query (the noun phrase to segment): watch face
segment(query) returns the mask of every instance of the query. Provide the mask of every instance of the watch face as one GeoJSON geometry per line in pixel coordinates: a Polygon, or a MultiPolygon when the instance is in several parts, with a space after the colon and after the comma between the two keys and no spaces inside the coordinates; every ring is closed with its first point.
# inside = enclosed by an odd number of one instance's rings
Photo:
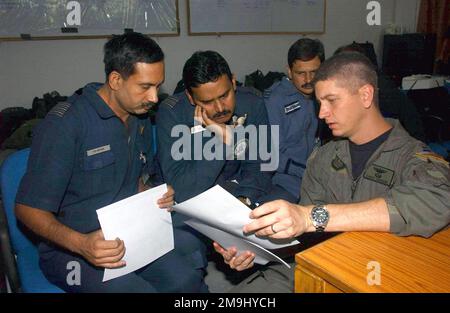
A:
{"type": "Polygon", "coordinates": [[[321,207],[317,207],[319,208],[316,208],[311,212],[312,218],[317,224],[321,225],[325,224],[328,220],[329,216],[329,214],[327,210],[321,207]]]}

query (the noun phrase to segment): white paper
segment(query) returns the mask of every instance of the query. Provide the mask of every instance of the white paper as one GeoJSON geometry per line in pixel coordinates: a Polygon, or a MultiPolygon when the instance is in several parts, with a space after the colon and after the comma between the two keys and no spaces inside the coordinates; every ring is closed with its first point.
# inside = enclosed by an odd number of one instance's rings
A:
{"type": "Polygon", "coordinates": [[[267,259],[267,253],[271,253],[267,249],[278,249],[298,244],[300,243],[296,240],[277,240],[266,238],[257,237],[253,234],[249,235],[243,233],[242,228],[253,220],[248,216],[252,210],[220,186],[216,185],[208,190],[192,198],[174,206],[174,210],[185,215],[196,219],[192,225],[192,227],[203,233],[220,244],[224,241],[225,247],[244,245],[243,240],[248,241],[245,247],[250,247],[248,243],[256,244],[250,250],[260,257],[260,260],[267,259]],[[234,237],[225,236],[219,232],[211,232],[211,229],[207,227],[198,227],[198,222],[208,225],[213,228],[218,229],[234,237]],[[230,241],[230,237],[235,239],[230,241]],[[260,252],[264,249],[264,253],[260,252]]]}
{"type": "Polygon", "coordinates": [[[259,245],[252,242],[233,235],[216,228],[210,226],[199,221],[195,219],[191,219],[185,222],[186,224],[192,227],[200,232],[206,236],[219,243],[223,247],[229,247],[233,246],[236,247],[237,251],[251,251],[255,253],[255,263],[264,265],[271,261],[279,262],[290,268],[290,265],[280,258],[271,252],[265,249],[259,245]]]}
{"type": "Polygon", "coordinates": [[[119,238],[124,241],[126,250],[123,260],[127,261],[125,267],[113,269],[105,269],[103,282],[133,272],[157,259],[163,255],[174,249],[174,244],[171,214],[164,209],[158,207],[157,202],[167,190],[167,186],[164,184],[107,206],[97,210],[97,213],[104,236],[106,240],[112,240],[119,238]]]}

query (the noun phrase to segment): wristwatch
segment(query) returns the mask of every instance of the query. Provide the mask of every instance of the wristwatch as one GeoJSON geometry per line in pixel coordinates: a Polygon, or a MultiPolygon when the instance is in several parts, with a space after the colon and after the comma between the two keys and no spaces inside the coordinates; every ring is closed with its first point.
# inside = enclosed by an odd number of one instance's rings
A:
{"type": "Polygon", "coordinates": [[[313,207],[310,214],[310,218],[313,225],[316,229],[316,232],[323,232],[325,229],[328,223],[329,219],[329,213],[325,206],[323,205],[318,205],[313,207]]]}

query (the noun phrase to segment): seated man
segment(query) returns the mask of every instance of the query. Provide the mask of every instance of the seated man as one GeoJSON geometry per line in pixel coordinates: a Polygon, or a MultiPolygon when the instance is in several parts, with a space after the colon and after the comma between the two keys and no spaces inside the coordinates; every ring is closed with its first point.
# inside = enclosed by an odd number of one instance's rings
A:
{"type": "Polygon", "coordinates": [[[312,81],[316,72],[324,60],[324,49],[321,41],[303,38],[293,43],[288,52],[288,76],[277,82],[264,92],[264,98],[270,124],[279,126],[279,153],[280,159],[278,168],[273,177],[272,182],[276,189],[280,188],[288,192],[290,196],[287,200],[291,202],[298,202],[302,177],[306,166],[306,162],[315,145],[316,134],[318,123],[312,81]]]}
{"type": "MultiPolygon", "coordinates": [[[[263,138],[261,142],[265,149],[270,142],[267,115],[262,98],[244,88],[236,87],[236,81],[225,59],[215,51],[201,51],[193,54],[184,65],[183,76],[185,91],[168,98],[161,104],[157,115],[158,155],[165,180],[176,189],[176,201],[181,202],[199,194],[218,184],[250,206],[254,204],[271,189],[271,172],[261,170],[262,163],[259,152],[258,136],[263,138]],[[245,138],[235,138],[239,129],[254,130],[253,136],[249,133],[245,133],[245,138]],[[260,132],[266,130],[265,134],[260,132]]],[[[184,217],[174,212],[174,223],[179,222],[179,229],[186,231],[183,236],[174,238],[177,244],[186,248],[186,254],[191,256],[195,268],[206,267],[205,246],[196,238],[201,236],[183,223],[184,217]]]]}
{"type": "MultiPolygon", "coordinates": [[[[319,118],[324,119],[334,136],[342,138],[331,142],[314,151],[308,161],[302,184],[300,205],[279,200],[267,203],[253,210],[250,217],[255,220],[243,228],[244,232],[272,238],[293,238],[308,233],[346,231],[369,231],[390,232],[400,236],[417,235],[427,237],[448,226],[450,221],[450,178],[449,163],[429,151],[425,144],[409,136],[398,121],[383,118],[378,107],[377,86],[377,74],[368,58],[357,52],[344,52],[334,56],[323,63],[314,80],[316,96],[320,103],[319,118]]],[[[268,275],[263,279],[254,279],[252,284],[242,283],[237,290],[261,292],[282,285],[285,291],[293,291],[293,273],[288,273],[276,265],[271,268],[278,269],[274,283],[269,287],[268,275]]],[[[252,265],[252,256],[247,253],[237,254],[236,250],[217,248],[229,264],[242,270],[252,265]]]]}
{"type": "MultiPolygon", "coordinates": [[[[157,102],[159,88],[164,80],[164,54],[155,41],[141,34],[130,33],[114,37],[105,44],[104,55],[106,82],[102,84],[88,84],[82,89],[82,93],[72,96],[69,100],[54,107],[38,127],[32,143],[28,167],[20,185],[16,200],[16,216],[21,221],[44,240],[39,247],[41,269],[49,281],[68,292],[196,292],[207,291],[202,274],[189,267],[175,249],[145,267],[134,272],[103,283],[104,268],[117,268],[126,265],[124,257],[126,246],[122,240],[105,240],[96,213],[97,209],[133,195],[145,189],[144,178],[155,174],[151,143],[152,134],[150,120],[146,114],[153,103],[157,102]],[[79,264],[79,279],[74,282],[68,279],[68,263],[79,264]]],[[[157,203],[162,207],[170,207],[173,202],[173,190],[170,186],[169,191],[157,203]]]]}

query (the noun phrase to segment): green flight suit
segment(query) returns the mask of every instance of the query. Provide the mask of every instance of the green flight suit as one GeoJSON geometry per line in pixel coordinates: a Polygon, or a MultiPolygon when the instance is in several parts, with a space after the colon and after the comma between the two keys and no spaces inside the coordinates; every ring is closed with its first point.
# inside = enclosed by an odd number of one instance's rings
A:
{"type": "Polygon", "coordinates": [[[450,221],[450,173],[448,163],[432,154],[425,144],[409,136],[397,120],[388,120],[394,127],[388,138],[375,152],[368,161],[362,174],[357,178],[353,179],[349,143],[347,139],[333,141],[315,150],[309,158],[301,189],[301,199],[300,204],[305,205],[311,204],[346,203],[361,202],[376,198],[384,198],[388,204],[390,220],[390,231],[400,236],[417,235],[428,237],[447,226],[450,221]]]}
{"type": "MultiPolygon", "coordinates": [[[[332,141],[321,147],[314,150],[308,160],[301,187],[301,205],[320,204],[336,204],[360,202],[376,198],[383,198],[387,201],[390,218],[390,232],[401,236],[416,235],[427,237],[448,226],[450,219],[450,172],[448,163],[432,154],[425,144],[409,136],[397,120],[386,119],[394,126],[388,138],[374,153],[368,161],[362,174],[354,180],[352,174],[352,167],[348,139],[343,139],[332,141]]],[[[272,264],[264,267],[231,289],[231,292],[253,292],[257,293],[272,292],[294,292],[294,273],[295,263],[291,262],[291,270],[280,264],[272,264]]],[[[302,243],[302,235],[298,239],[302,243]]]]}

